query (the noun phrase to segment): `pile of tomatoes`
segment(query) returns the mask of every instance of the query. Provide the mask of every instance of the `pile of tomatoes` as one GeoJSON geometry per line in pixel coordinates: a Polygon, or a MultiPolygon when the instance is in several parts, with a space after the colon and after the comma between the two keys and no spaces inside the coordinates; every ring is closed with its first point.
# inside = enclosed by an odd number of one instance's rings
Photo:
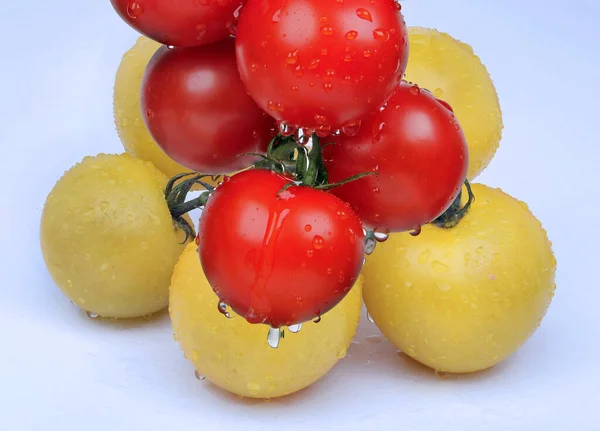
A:
{"type": "Polygon", "coordinates": [[[176,338],[201,377],[240,395],[265,398],[290,394],[315,382],[344,357],[357,328],[363,300],[374,321],[386,337],[406,354],[439,371],[468,372],[487,368],[509,356],[530,336],[547,310],[554,290],[554,257],[544,229],[524,205],[500,191],[469,182],[487,166],[497,148],[503,126],[497,96],[486,69],[468,46],[436,30],[408,28],[396,0],[184,0],[175,5],[165,0],[111,0],[117,14],[143,35],[121,63],[115,85],[115,120],[127,154],[89,156],[65,174],[48,197],[42,219],[42,248],[50,274],[69,298],[91,315],[107,318],[135,318],[169,307],[176,338]],[[196,230],[187,212],[203,208],[196,230]]]}

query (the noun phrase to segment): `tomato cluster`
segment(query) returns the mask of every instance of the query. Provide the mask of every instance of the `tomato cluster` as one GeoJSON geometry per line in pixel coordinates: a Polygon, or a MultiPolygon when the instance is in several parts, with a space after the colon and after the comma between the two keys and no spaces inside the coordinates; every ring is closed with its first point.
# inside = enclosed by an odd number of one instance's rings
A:
{"type": "Polygon", "coordinates": [[[168,306],[175,335],[187,357],[214,383],[240,395],[268,398],[290,394],[315,382],[346,354],[359,323],[362,301],[382,333],[409,356],[439,371],[469,372],[491,367],[514,352],[534,332],[552,299],[556,262],[544,229],[524,204],[499,191],[468,182],[487,166],[498,144],[502,124],[497,95],[486,69],[472,51],[448,35],[430,29],[406,28],[399,2],[389,0],[111,0],[119,15],[144,35],[122,61],[115,84],[115,116],[118,132],[129,154],[89,156],[64,174],[47,198],[41,222],[41,245],[47,269],[67,297],[93,317],[132,318],[148,315],[168,306]],[[197,230],[186,213],[203,207],[197,230]],[[276,350],[285,331],[297,334],[311,320],[315,321],[276,350]],[[187,194],[205,189],[193,199],[187,194]],[[405,73],[418,83],[406,82],[405,73]]]}
{"type": "Polygon", "coordinates": [[[400,4],[393,0],[277,0],[273,1],[249,0],[242,5],[236,1],[188,0],[173,8],[166,0],[112,1],[116,9],[135,29],[165,45],[151,58],[143,77],[141,96],[142,116],[153,138],[168,156],[190,170],[212,175],[233,173],[252,166],[260,170],[235,174],[212,193],[200,221],[198,240],[202,266],[223,307],[229,306],[252,323],[266,323],[274,327],[295,325],[320,316],[337,304],[352,287],[362,268],[365,245],[364,227],[381,235],[419,228],[440,216],[457,197],[467,174],[468,152],[463,132],[449,105],[423,89],[402,80],[409,59],[408,35],[400,4]],[[325,145],[323,154],[318,142],[319,137],[325,145]]]}

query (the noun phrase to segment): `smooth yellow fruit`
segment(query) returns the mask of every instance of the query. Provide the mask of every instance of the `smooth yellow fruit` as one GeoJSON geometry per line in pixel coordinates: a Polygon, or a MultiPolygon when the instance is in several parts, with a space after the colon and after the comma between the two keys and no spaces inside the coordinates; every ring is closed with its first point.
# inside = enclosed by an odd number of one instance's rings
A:
{"type": "Polygon", "coordinates": [[[467,215],[456,227],[447,230],[427,224],[417,238],[405,233],[394,234],[384,243],[378,245],[374,254],[368,259],[364,269],[364,300],[370,314],[384,335],[398,348],[418,361],[439,371],[459,373],[478,371],[491,367],[515,352],[536,330],[550,305],[555,289],[556,260],[544,229],[525,204],[498,190],[475,184],[473,188],[476,199],[467,215]]]}
{"type": "Polygon", "coordinates": [[[190,172],[190,170],[177,163],[164,153],[152,137],[145,124],[141,114],[141,101],[140,97],[142,80],[147,64],[161,45],[145,36],[140,36],[136,43],[123,57],[117,72],[114,87],[114,115],[117,131],[125,149],[130,153],[140,158],[151,162],[169,177],[186,172],[190,172]]]}
{"type": "Polygon", "coordinates": [[[446,34],[433,29],[417,27],[409,27],[409,40],[410,48],[409,59],[406,75],[407,80],[429,90],[437,97],[445,101],[451,105],[464,132],[469,148],[469,163],[468,178],[472,180],[486,168],[495,154],[500,142],[503,128],[502,113],[494,84],[486,68],[470,46],[446,34]]]}
{"type": "Polygon", "coordinates": [[[165,308],[168,303],[168,290],[173,269],[183,249],[184,233],[174,227],[164,196],[167,177],[152,165],[128,154],[118,155],[101,154],[94,157],[87,157],[74,166],[59,179],[46,200],[41,221],[41,246],[46,265],[54,281],[69,299],[88,312],[109,318],[133,318],[147,315],[165,308]]]}
{"type": "Polygon", "coordinates": [[[358,281],[343,301],[322,317],[321,323],[305,323],[299,333],[294,334],[287,331],[278,348],[274,349],[267,344],[268,327],[264,325],[252,325],[238,315],[229,320],[218,311],[218,299],[204,275],[194,243],[190,244],[182,254],[173,274],[170,296],[170,314],[175,336],[185,355],[202,375],[221,388],[239,395],[255,398],[274,398],[293,393],[307,387],[322,377],[345,355],[357,328],[360,319],[362,279],[358,281]]]}

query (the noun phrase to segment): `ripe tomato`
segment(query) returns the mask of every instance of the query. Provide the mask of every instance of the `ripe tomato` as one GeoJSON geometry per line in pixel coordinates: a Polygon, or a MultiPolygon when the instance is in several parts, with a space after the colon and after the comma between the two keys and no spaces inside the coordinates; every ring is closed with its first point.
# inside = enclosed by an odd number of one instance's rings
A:
{"type": "Polygon", "coordinates": [[[179,0],[175,2],[171,0],[111,0],[112,5],[123,20],[140,33],[162,44],[183,47],[197,46],[216,42],[226,38],[234,26],[235,20],[234,13],[242,5],[242,0],[179,0]]]}
{"type": "Polygon", "coordinates": [[[309,386],[323,377],[345,356],[355,334],[359,322],[362,305],[362,277],[358,278],[354,286],[345,298],[324,316],[319,324],[305,324],[299,333],[287,334],[276,350],[267,344],[267,328],[262,325],[252,325],[241,317],[225,318],[218,310],[218,300],[202,270],[195,244],[190,244],[182,254],[174,270],[170,290],[169,311],[174,333],[185,356],[208,381],[226,390],[241,396],[256,398],[274,398],[291,394],[309,386]]]}
{"type": "Polygon", "coordinates": [[[429,92],[404,82],[398,88],[385,108],[365,119],[357,135],[349,136],[343,134],[330,138],[334,144],[324,148],[323,153],[330,182],[338,182],[361,172],[376,172],[378,176],[370,175],[333,189],[332,193],[351,204],[365,226],[381,232],[394,232],[415,229],[435,219],[447,209],[457,196],[467,174],[468,152],[463,133],[453,113],[445,103],[441,103],[429,92]]]}
{"type": "Polygon", "coordinates": [[[151,134],[166,154],[182,165],[194,171],[212,174],[228,173],[245,168],[253,162],[254,157],[238,157],[241,153],[264,152],[270,139],[274,121],[259,108],[247,94],[237,71],[233,38],[219,43],[193,48],[168,48],[163,46],[153,57],[148,65],[142,81],[142,115],[151,134]]]}
{"type": "Polygon", "coordinates": [[[370,111],[382,105],[392,94],[406,67],[408,55],[407,31],[398,3],[392,0],[348,0],[342,1],[298,0],[249,0],[242,10],[236,35],[238,66],[243,80],[250,94],[262,108],[275,118],[291,126],[300,126],[316,129],[322,136],[360,118],[370,111]]]}
{"type": "Polygon", "coordinates": [[[386,242],[379,245],[364,267],[364,298],[367,309],[381,331],[395,346],[411,357],[436,370],[457,373],[473,372],[491,367],[514,353],[536,331],[554,296],[556,261],[548,237],[540,222],[523,203],[500,191],[480,184],[472,184],[476,198],[467,214],[454,228],[444,229],[428,224],[416,239],[405,233],[392,234],[386,242]]]}
{"type": "Polygon", "coordinates": [[[251,169],[235,175],[218,187],[208,201],[200,220],[198,238],[200,259],[208,280],[221,300],[251,323],[266,323],[275,328],[305,322],[326,313],[344,298],[357,279],[364,261],[364,236],[359,219],[346,204],[331,194],[305,186],[293,186],[280,193],[284,186],[293,184],[291,179],[267,170],[251,169]]]}

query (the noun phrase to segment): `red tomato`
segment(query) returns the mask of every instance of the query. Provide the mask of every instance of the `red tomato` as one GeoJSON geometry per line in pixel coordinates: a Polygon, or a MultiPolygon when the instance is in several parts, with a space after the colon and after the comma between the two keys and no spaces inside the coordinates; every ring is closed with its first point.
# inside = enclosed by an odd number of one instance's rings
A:
{"type": "Polygon", "coordinates": [[[218,187],[205,206],[200,220],[198,237],[200,258],[206,276],[219,298],[251,323],[267,323],[273,327],[288,326],[311,320],[327,312],[344,298],[358,277],[364,260],[364,236],[360,220],[346,204],[331,194],[305,186],[293,186],[280,194],[281,189],[293,180],[268,170],[252,169],[235,175],[218,187]]]}
{"type": "Polygon", "coordinates": [[[232,172],[250,166],[255,157],[238,157],[239,153],[264,152],[271,137],[271,131],[275,126],[274,121],[259,108],[247,94],[237,72],[233,38],[214,44],[191,48],[160,48],[150,62],[145,72],[142,84],[142,115],[150,133],[166,154],[182,165],[194,171],[216,174],[232,172]]]}
{"type": "Polygon", "coordinates": [[[113,6],[123,20],[140,33],[162,44],[183,47],[197,46],[212,43],[227,38],[234,26],[235,21],[234,12],[242,5],[242,0],[110,0],[113,6]]]}
{"type": "Polygon", "coordinates": [[[391,95],[403,75],[408,60],[408,42],[406,28],[398,3],[392,0],[249,0],[242,9],[236,35],[238,65],[242,78],[250,94],[262,108],[275,118],[289,125],[315,129],[322,136],[362,117],[385,102],[391,95]]]}
{"type": "Polygon", "coordinates": [[[365,226],[380,232],[395,232],[415,229],[434,220],[446,210],[457,196],[466,177],[468,162],[468,149],[462,130],[454,115],[445,102],[440,102],[429,92],[404,82],[394,94],[385,108],[364,120],[358,134],[353,137],[342,135],[329,139],[336,144],[328,146],[322,151],[330,182],[337,182],[361,172],[376,172],[379,176],[371,175],[333,189],[332,193],[351,204],[365,226]]]}

